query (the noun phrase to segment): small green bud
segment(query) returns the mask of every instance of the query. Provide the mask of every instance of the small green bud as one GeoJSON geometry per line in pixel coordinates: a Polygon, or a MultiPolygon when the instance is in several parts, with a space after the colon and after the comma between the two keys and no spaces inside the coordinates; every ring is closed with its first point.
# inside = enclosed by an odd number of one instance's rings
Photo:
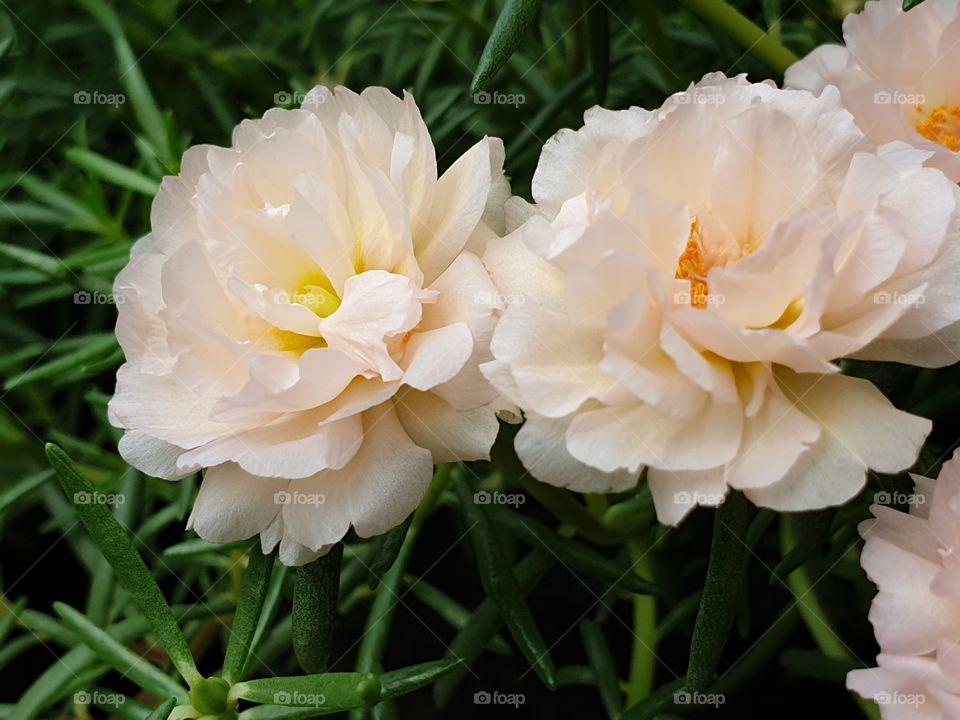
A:
{"type": "Polygon", "coordinates": [[[382,687],[378,678],[374,674],[369,674],[357,684],[357,694],[365,706],[369,708],[377,704],[380,698],[382,687]]]}
{"type": "Polygon", "coordinates": [[[195,684],[189,691],[189,699],[192,707],[202,714],[219,716],[227,710],[229,685],[223,678],[212,677],[203,679],[195,684]]]}

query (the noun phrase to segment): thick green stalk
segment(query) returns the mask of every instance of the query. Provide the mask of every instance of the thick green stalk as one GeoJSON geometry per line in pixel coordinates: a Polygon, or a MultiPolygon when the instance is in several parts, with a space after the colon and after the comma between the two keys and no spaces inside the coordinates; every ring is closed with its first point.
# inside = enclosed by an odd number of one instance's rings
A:
{"type": "MultiPolygon", "coordinates": [[[[392,621],[402,590],[403,577],[417,538],[426,520],[437,506],[444,490],[451,478],[451,465],[439,465],[436,470],[432,483],[411,521],[406,538],[393,564],[381,579],[375,598],[371,606],[362,642],[358,652],[356,668],[361,673],[377,673],[381,670],[380,663],[385,650],[392,621]]],[[[364,717],[363,711],[353,711],[350,716],[355,720],[364,717]]]]}
{"type": "Polygon", "coordinates": [[[748,526],[749,503],[741,493],[732,491],[716,511],[712,542],[706,579],[692,638],[687,677],[687,689],[691,692],[704,692],[713,680],[724,647],[735,617],[738,597],[744,583],[750,551],[744,540],[748,526]]]}
{"type": "MultiPolygon", "coordinates": [[[[656,666],[656,628],[657,624],[656,601],[654,596],[634,594],[633,599],[633,628],[634,636],[627,690],[627,707],[632,706],[649,696],[652,691],[656,666]]],[[[652,576],[652,564],[649,555],[649,543],[630,538],[628,545],[630,556],[634,563],[633,570],[638,576],[648,578],[652,576]]]]}
{"type": "MultiPolygon", "coordinates": [[[[796,600],[800,614],[809,632],[819,649],[826,657],[847,660],[855,659],[831,626],[828,616],[815,590],[816,581],[810,575],[810,563],[805,563],[788,575],[786,582],[796,600]]],[[[797,525],[801,517],[794,514],[785,514],[781,516],[780,531],[781,554],[785,556],[799,545],[800,533],[797,525]]],[[[880,715],[878,707],[875,703],[854,694],[854,698],[864,715],[871,720],[879,720],[880,715]]]]}
{"type": "Polygon", "coordinates": [[[800,59],[777,40],[775,35],[767,32],[747,18],[724,0],[680,0],[681,4],[710,24],[715,26],[781,75],[794,63],[800,59]]]}

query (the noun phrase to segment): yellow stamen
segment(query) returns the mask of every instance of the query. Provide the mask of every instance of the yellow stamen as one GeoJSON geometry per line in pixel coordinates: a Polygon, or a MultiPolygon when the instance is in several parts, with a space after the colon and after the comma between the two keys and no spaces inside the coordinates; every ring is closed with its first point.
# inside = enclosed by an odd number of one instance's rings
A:
{"type": "Polygon", "coordinates": [[[690,235],[686,246],[678,261],[675,278],[689,280],[691,284],[691,306],[703,309],[707,306],[708,290],[706,279],[707,272],[702,243],[703,239],[701,226],[698,218],[693,219],[690,235]]]}
{"type": "MultiPolygon", "coordinates": [[[[960,106],[939,106],[917,122],[916,127],[917,131],[927,139],[944,146],[955,152],[960,152],[960,106]]],[[[918,113],[923,113],[922,106],[917,108],[918,113]]]]}

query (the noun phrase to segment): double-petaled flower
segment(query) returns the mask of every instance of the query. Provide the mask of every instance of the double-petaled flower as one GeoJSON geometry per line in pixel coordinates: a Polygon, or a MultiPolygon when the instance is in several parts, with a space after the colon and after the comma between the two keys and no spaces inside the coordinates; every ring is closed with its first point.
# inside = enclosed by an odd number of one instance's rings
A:
{"type": "Polygon", "coordinates": [[[574,490],[598,492],[630,489],[646,467],[660,521],[676,524],[694,505],[719,505],[732,487],[760,505],[789,512],[841,504],[861,491],[868,468],[893,474],[911,466],[930,428],[929,421],[897,410],[870,382],[841,374],[837,359],[851,357],[935,366],[955,362],[960,304],[957,269],[960,258],[960,190],[940,172],[923,165],[928,154],[902,143],[874,147],[842,106],[837,89],[827,88],[819,96],[712,74],[657,110],[587,111],[584,128],[560,132],[545,144],[533,183],[534,206],[512,200],[507,216],[517,231],[490,244],[484,261],[509,304],[490,343],[495,360],[482,366],[491,381],[525,412],[526,422],[514,441],[519,457],[535,478],[574,490]]]}
{"type": "Polygon", "coordinates": [[[119,447],[129,463],[157,477],[176,478],[207,468],[189,524],[203,537],[218,542],[260,535],[264,552],[279,544],[282,562],[297,565],[323,553],[352,527],[363,537],[381,533],[400,523],[418,504],[431,478],[433,463],[486,457],[497,433],[496,394],[480,373],[498,306],[497,294],[478,256],[503,221],[502,205],[509,192],[502,170],[503,150],[499,140],[482,139],[438,178],[434,147],[413,99],[372,87],[359,95],[342,88],[332,92],[320,87],[310,93],[299,110],[271,110],[261,119],[241,122],[230,148],[199,146],[185,153],[180,176],[165,179],[152,209],[152,233],[139,241],[115,284],[120,303],[117,333],[126,355],[109,410],[113,423],[127,430],[119,447]]]}

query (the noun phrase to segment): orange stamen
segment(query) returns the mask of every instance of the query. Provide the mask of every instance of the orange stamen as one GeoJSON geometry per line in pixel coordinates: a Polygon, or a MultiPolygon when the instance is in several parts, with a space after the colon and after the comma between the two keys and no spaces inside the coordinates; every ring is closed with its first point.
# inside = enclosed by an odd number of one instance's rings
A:
{"type": "Polygon", "coordinates": [[[701,226],[698,218],[693,219],[690,235],[686,246],[678,261],[675,278],[689,280],[691,284],[691,306],[702,309],[707,307],[708,287],[706,280],[707,269],[705,263],[702,241],[703,239],[701,226]]]}

